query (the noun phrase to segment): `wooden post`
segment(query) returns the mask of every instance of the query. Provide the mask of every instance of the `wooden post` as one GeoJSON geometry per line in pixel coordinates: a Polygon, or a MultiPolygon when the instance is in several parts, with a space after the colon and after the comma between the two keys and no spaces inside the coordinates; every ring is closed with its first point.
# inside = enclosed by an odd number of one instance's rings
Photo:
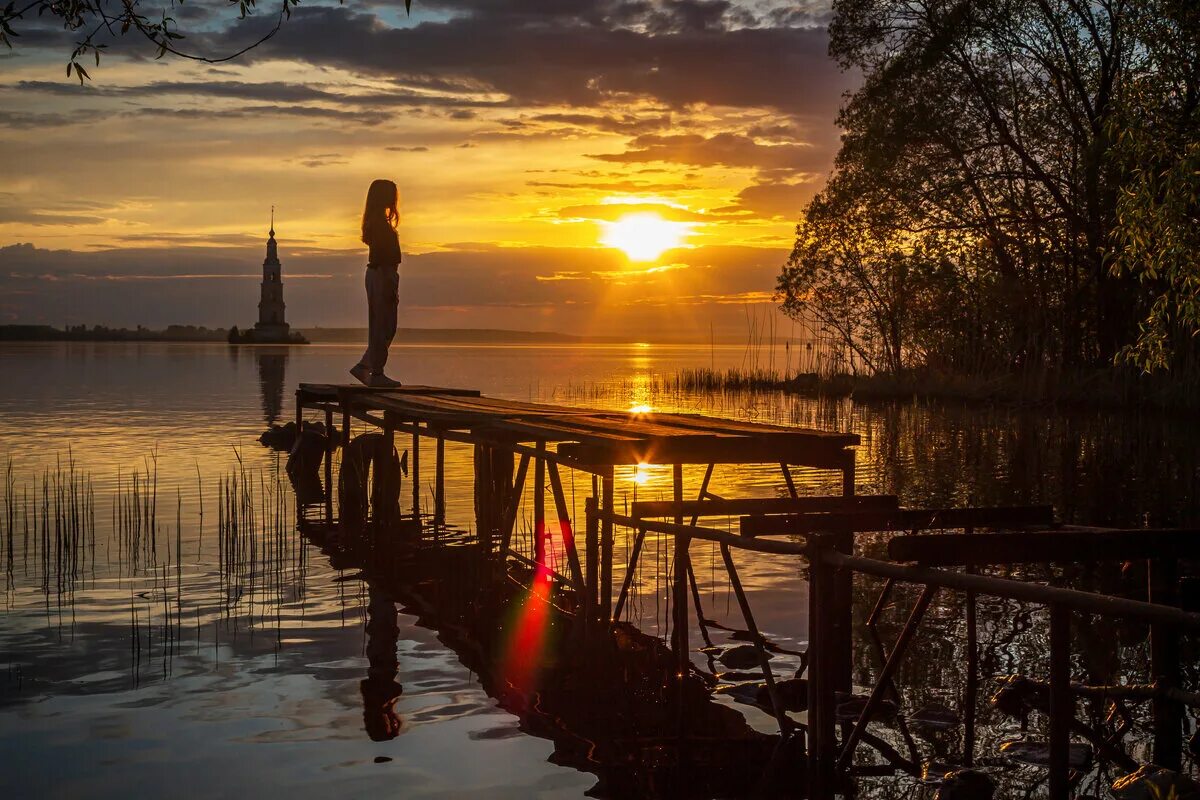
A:
{"type": "MultiPolygon", "coordinates": [[[[853,571],[846,569],[839,569],[832,572],[831,596],[826,600],[830,627],[830,664],[833,671],[833,684],[838,691],[848,692],[852,691],[853,649],[852,625],[853,621],[853,571]]],[[[852,497],[855,493],[855,462],[854,451],[846,450],[845,455],[846,460],[842,468],[844,497],[852,497]]],[[[853,556],[854,540],[852,532],[836,532],[832,540],[837,551],[853,556]]]]}
{"type": "Polygon", "coordinates": [[[791,473],[790,468],[787,462],[780,462],[780,466],[785,480],[787,489],[790,497],[795,498],[799,496],[791,473]]]}
{"type": "Polygon", "coordinates": [[[553,461],[547,461],[547,467],[556,509],[556,514],[558,521],[565,553],[573,586],[580,600],[584,592],[584,583],[574,536],[574,532],[566,502],[565,496],[557,466],[553,461]]]}
{"type": "Polygon", "coordinates": [[[1059,604],[1051,604],[1050,609],[1050,718],[1049,745],[1049,800],[1068,800],[1070,794],[1069,763],[1070,729],[1074,714],[1074,697],[1070,684],[1070,627],[1069,610],[1059,604]]]}
{"type": "Polygon", "coordinates": [[[435,481],[434,498],[434,525],[444,525],[445,519],[444,467],[445,445],[445,440],[439,431],[436,440],[435,481]]]}
{"type": "MultiPolygon", "coordinates": [[[[1153,727],[1153,755],[1155,764],[1176,771],[1182,767],[1182,751],[1183,707],[1158,692],[1152,701],[1153,727]]],[[[1177,688],[1180,682],[1180,657],[1179,635],[1177,630],[1160,624],[1150,624],[1151,675],[1158,689],[1177,688]]],[[[1178,586],[1179,580],[1177,563],[1174,559],[1158,558],[1148,560],[1148,598],[1151,603],[1174,606],[1178,605],[1178,586]]]]}
{"type": "Polygon", "coordinates": [[[473,471],[474,477],[474,505],[478,543],[486,554],[492,550],[492,539],[496,526],[494,517],[497,506],[494,495],[494,478],[492,469],[494,460],[493,448],[487,444],[478,443],[474,445],[473,471]]]}
{"type": "MultiPolygon", "coordinates": [[[[673,588],[673,637],[677,662],[677,677],[681,680],[687,676],[690,666],[689,641],[688,569],[690,537],[678,534],[675,538],[673,588]]],[[[673,498],[676,503],[682,503],[683,491],[682,465],[676,462],[673,466],[673,498]]],[[[675,524],[682,525],[683,521],[682,513],[677,512],[675,516],[675,524]]]]}
{"type": "Polygon", "coordinates": [[[808,609],[809,615],[808,676],[808,740],[807,744],[808,766],[807,770],[808,800],[826,800],[834,794],[834,767],[836,759],[835,718],[835,684],[832,668],[831,638],[832,628],[829,607],[834,586],[834,569],[823,560],[823,552],[833,548],[833,542],[829,534],[817,534],[809,537],[810,556],[808,609]]]}
{"type": "Polygon", "coordinates": [[[412,515],[419,528],[421,522],[420,515],[420,500],[421,496],[420,477],[420,423],[415,421],[413,425],[414,431],[412,435],[412,447],[410,456],[410,468],[412,483],[412,515]]]}
{"type": "MultiPolygon", "coordinates": [[[[964,690],[963,705],[964,730],[963,747],[963,764],[968,767],[973,767],[976,732],[976,707],[978,699],[978,677],[979,667],[976,592],[968,591],[965,596],[967,649],[966,657],[967,671],[964,690]]],[[[966,568],[967,574],[973,574],[978,571],[971,565],[966,568]]],[[[973,527],[966,527],[963,534],[969,535],[973,533],[973,527]]]]}
{"type": "Polygon", "coordinates": [[[536,445],[534,489],[534,529],[535,533],[534,550],[534,560],[540,570],[548,567],[546,557],[546,530],[544,497],[545,491],[545,472],[546,466],[544,441],[538,441],[536,445]]]}
{"type": "Polygon", "coordinates": [[[606,624],[611,622],[612,594],[613,524],[611,516],[614,512],[614,467],[607,464],[602,475],[602,509],[605,517],[601,520],[600,553],[600,599],[599,603],[602,621],[606,624]]]}
{"type": "Polygon", "coordinates": [[[343,407],[342,418],[342,439],[343,447],[350,445],[352,431],[351,430],[351,416],[348,410],[343,407]]]}
{"type": "Polygon", "coordinates": [[[596,482],[593,478],[593,494],[585,499],[585,574],[584,615],[589,627],[597,621],[597,603],[599,591],[598,574],[599,548],[599,525],[597,497],[595,496],[596,482]]]}
{"type": "Polygon", "coordinates": [[[513,530],[515,525],[519,506],[522,495],[530,457],[527,453],[522,453],[515,476],[511,487],[506,487],[508,494],[508,499],[505,510],[505,517],[502,524],[501,537],[502,537],[501,554],[507,553],[510,549],[513,530]]]}
{"type": "Polygon", "coordinates": [[[333,517],[333,484],[332,480],[333,470],[333,460],[335,448],[334,441],[333,412],[330,407],[326,405],[325,414],[326,436],[326,446],[324,466],[325,504],[326,523],[332,522],[333,517]]]}

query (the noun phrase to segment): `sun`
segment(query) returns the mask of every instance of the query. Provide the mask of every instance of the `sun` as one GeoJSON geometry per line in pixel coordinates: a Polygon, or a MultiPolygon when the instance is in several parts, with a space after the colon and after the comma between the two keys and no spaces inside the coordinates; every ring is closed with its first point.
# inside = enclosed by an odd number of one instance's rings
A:
{"type": "Polygon", "coordinates": [[[654,261],[666,250],[681,246],[688,230],[688,224],[666,220],[654,213],[640,212],[625,215],[612,222],[602,222],[603,232],[600,238],[602,244],[622,250],[632,261],[654,261]]]}

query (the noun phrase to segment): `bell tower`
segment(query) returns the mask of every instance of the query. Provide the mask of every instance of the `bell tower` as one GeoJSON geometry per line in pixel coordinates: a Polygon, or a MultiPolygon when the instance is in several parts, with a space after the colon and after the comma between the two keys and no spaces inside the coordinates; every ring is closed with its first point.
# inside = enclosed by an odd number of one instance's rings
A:
{"type": "Polygon", "coordinates": [[[273,222],[274,210],[272,205],[269,236],[266,246],[266,257],[263,263],[263,271],[259,307],[259,321],[254,327],[265,334],[272,334],[286,338],[289,327],[285,318],[285,307],[281,275],[281,265],[278,255],[273,222]]]}

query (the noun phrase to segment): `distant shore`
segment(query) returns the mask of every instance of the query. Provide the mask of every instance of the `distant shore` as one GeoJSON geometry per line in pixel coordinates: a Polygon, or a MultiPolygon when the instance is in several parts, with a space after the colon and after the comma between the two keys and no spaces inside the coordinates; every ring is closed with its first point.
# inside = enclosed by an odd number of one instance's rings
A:
{"type": "MultiPolygon", "coordinates": [[[[612,345],[644,343],[655,344],[688,345],[704,348],[714,345],[747,345],[744,338],[718,337],[714,341],[655,336],[642,339],[614,336],[590,336],[566,334],[552,331],[530,331],[484,328],[399,328],[395,340],[397,344],[607,344],[612,345]]],[[[12,324],[0,326],[0,341],[50,342],[55,341],[128,342],[226,342],[231,329],[188,325],[170,325],[163,329],[153,329],[140,326],[132,329],[82,325],[60,328],[48,325],[12,324]]],[[[366,343],[367,328],[317,327],[293,327],[292,330],[314,343],[366,343]]],[[[779,338],[775,344],[782,347],[786,341],[779,338]]],[[[761,341],[759,347],[769,346],[769,342],[761,341]]]]}

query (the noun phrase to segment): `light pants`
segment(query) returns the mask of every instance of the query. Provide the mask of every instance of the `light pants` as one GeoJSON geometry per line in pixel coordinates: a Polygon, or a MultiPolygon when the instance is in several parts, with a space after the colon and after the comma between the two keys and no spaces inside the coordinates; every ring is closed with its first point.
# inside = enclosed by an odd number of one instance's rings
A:
{"type": "Polygon", "coordinates": [[[365,281],[368,304],[368,346],[360,362],[374,374],[382,374],[388,357],[389,347],[394,337],[397,325],[398,287],[399,278],[396,270],[367,267],[365,281]]]}

